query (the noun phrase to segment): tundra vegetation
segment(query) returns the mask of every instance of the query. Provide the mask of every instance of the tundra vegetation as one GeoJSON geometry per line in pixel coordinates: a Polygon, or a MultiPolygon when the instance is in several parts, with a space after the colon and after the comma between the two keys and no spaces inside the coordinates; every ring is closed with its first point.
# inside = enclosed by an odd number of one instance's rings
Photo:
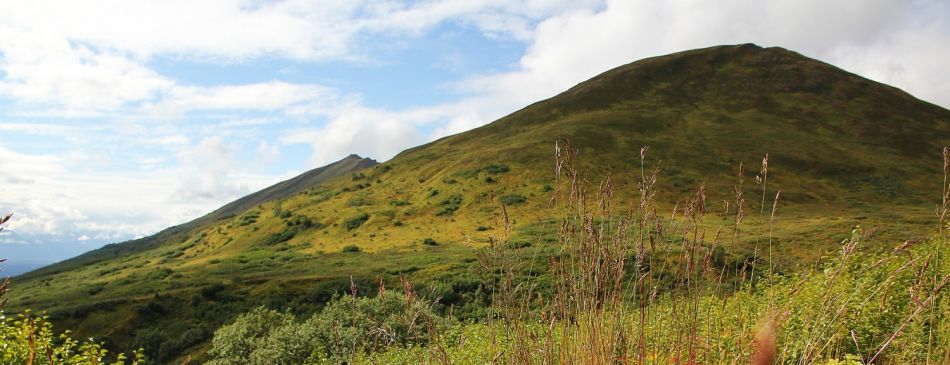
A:
{"type": "MultiPolygon", "coordinates": [[[[768,187],[768,155],[764,157],[754,183],[761,194],[750,204],[746,197],[744,165],[738,166],[730,221],[711,219],[704,185],[663,214],[654,200],[660,168],[648,166],[646,146],[640,152],[639,200],[631,202],[615,202],[611,175],[595,185],[583,179],[574,149],[567,140],[560,140],[556,151],[556,179],[549,205],[565,214],[557,221],[556,254],[526,261],[522,251],[543,245],[513,244],[506,202],[520,204],[522,199],[498,199],[498,226],[504,228],[476,253],[478,268],[475,283],[486,296],[479,300],[452,298],[454,287],[418,289],[400,273],[400,288],[387,290],[383,281],[359,284],[350,279],[348,292],[333,292],[323,309],[303,319],[293,313],[259,306],[214,331],[208,355],[212,364],[337,364],[341,363],[440,364],[591,364],[614,363],[651,364],[701,363],[714,364],[940,364],[950,362],[950,305],[945,290],[950,281],[950,263],[947,259],[946,217],[950,202],[950,185],[945,184],[937,215],[938,232],[928,241],[906,241],[887,251],[864,250],[870,233],[856,226],[834,254],[807,270],[785,275],[775,272],[772,236],[753,242],[752,256],[729,259],[722,248],[725,241],[739,242],[747,213],[764,215],[770,227],[780,216],[781,192],[768,187]],[[467,307],[468,318],[453,314],[456,303],[480,306],[477,316],[467,307]]],[[[101,364],[138,364],[144,360],[141,349],[131,356],[111,355],[98,342],[71,339],[68,331],[56,335],[47,317],[26,312],[0,320],[0,356],[5,364],[101,364]]],[[[199,300],[222,300],[224,285],[204,287],[199,300]]],[[[944,149],[944,181],[950,172],[950,154],[944,149]]],[[[139,308],[144,312],[164,310],[158,306],[139,308]]],[[[357,246],[348,246],[343,252],[360,252],[357,246]]],[[[307,225],[303,219],[289,226],[307,225]]],[[[169,269],[158,281],[173,274],[169,269]]],[[[427,237],[425,245],[437,245],[427,237]]]]}
{"type": "MultiPolygon", "coordinates": [[[[769,189],[767,155],[754,181],[761,193],[751,205],[745,195],[743,165],[739,165],[730,224],[712,225],[703,184],[666,214],[661,213],[653,199],[660,169],[646,166],[646,147],[641,152],[640,198],[633,202],[614,202],[611,176],[592,186],[577,169],[576,153],[567,141],[560,141],[557,159],[557,184],[551,202],[568,212],[557,224],[559,254],[527,262],[515,252],[526,248],[510,244],[510,221],[504,200],[499,203],[500,235],[490,237],[490,246],[477,250],[480,284],[488,289],[490,299],[482,318],[467,321],[436,313],[442,297],[421,295],[405,280],[401,289],[388,291],[381,283],[372,297],[358,297],[355,284],[349,294],[335,297],[323,311],[306,319],[264,308],[255,309],[215,332],[212,350],[213,364],[335,364],[339,363],[434,364],[681,364],[944,364],[950,360],[950,302],[944,290],[950,281],[950,262],[944,257],[948,244],[944,232],[950,187],[946,185],[936,221],[940,231],[929,241],[905,241],[886,251],[865,251],[869,233],[858,226],[840,244],[837,252],[809,270],[791,274],[775,273],[772,237],[754,243],[753,255],[737,261],[725,259],[721,243],[741,237],[746,214],[766,215],[770,226],[779,216],[782,192],[769,189]]],[[[950,163],[945,149],[945,176],[950,163]]]]}
{"type": "Polygon", "coordinates": [[[521,362],[515,350],[531,351],[536,362],[596,362],[611,356],[621,363],[749,362],[755,333],[775,334],[777,358],[785,362],[869,361],[883,348],[875,363],[913,362],[906,353],[925,353],[930,363],[941,363],[944,302],[936,284],[946,265],[937,254],[945,238],[934,225],[933,201],[942,189],[937,154],[950,135],[950,111],[897,90],[784,49],[739,45],[688,51],[626,64],[482,127],[407,150],[382,164],[353,156],[245,197],[194,221],[140,239],[110,245],[15,278],[6,310],[13,317],[30,309],[47,313],[58,329],[70,328],[77,338],[93,338],[114,353],[140,349],[151,363],[226,361],[215,356],[215,331],[263,308],[305,324],[338,302],[408,297],[441,319],[414,323],[413,330],[424,328],[427,336],[345,337],[346,350],[331,350],[315,338],[308,347],[292,351],[314,362],[338,359],[373,362],[521,362]],[[581,158],[565,159],[563,142],[559,165],[552,164],[551,149],[559,136],[567,136],[581,158]],[[590,303],[581,303],[577,293],[594,293],[590,303]],[[754,166],[768,151],[770,167],[754,166]],[[545,348],[523,342],[545,338],[545,348]],[[919,330],[928,333],[927,341],[918,341],[919,330]]]}

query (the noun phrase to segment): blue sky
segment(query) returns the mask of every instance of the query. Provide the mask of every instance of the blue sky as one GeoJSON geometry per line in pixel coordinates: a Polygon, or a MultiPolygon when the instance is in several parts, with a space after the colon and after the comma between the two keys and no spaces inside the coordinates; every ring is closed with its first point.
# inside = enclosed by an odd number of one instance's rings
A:
{"type": "Polygon", "coordinates": [[[950,6],[944,1],[719,1],[569,1],[565,0],[343,1],[78,1],[72,2],[0,0],[0,111],[0,211],[13,211],[14,219],[0,235],[0,256],[23,265],[48,264],[109,243],[151,234],[163,228],[192,219],[245,194],[354,153],[384,161],[403,149],[482,125],[533,102],[548,97],[608,69],[646,57],[713,45],[752,42],[765,46],[782,46],[899,88],[947,108],[950,103],[950,6]]]}

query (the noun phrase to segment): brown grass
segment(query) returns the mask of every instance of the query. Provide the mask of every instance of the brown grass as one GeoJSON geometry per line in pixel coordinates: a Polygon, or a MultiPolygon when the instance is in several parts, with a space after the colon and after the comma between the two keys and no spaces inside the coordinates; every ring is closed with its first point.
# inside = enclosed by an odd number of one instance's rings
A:
{"type": "MultiPolygon", "coordinates": [[[[650,364],[750,363],[757,364],[788,363],[811,364],[822,363],[838,346],[843,317],[850,306],[888,301],[889,285],[906,272],[914,272],[913,303],[907,315],[880,346],[864,350],[872,354],[864,363],[880,363],[886,350],[916,318],[928,310],[935,311],[937,297],[947,285],[950,275],[939,277],[927,266],[939,261],[939,255],[909,258],[868,295],[860,296],[855,292],[836,292],[839,280],[855,259],[860,243],[868,238],[869,232],[858,229],[842,245],[840,255],[823,285],[828,294],[817,301],[816,317],[804,319],[804,331],[795,341],[804,344],[804,352],[793,356],[788,347],[789,339],[781,335],[781,322],[788,316],[789,298],[775,298],[770,288],[775,282],[772,229],[782,194],[775,190],[768,222],[767,257],[760,257],[760,244],[756,240],[750,257],[728,274],[726,266],[716,267],[710,263],[724,227],[710,228],[705,219],[707,208],[705,185],[700,184],[693,195],[678,202],[667,220],[658,215],[654,198],[659,168],[647,168],[648,146],[640,150],[639,200],[617,209],[612,202],[613,178],[610,174],[598,185],[588,185],[578,167],[577,155],[569,141],[561,139],[555,146],[557,187],[550,204],[567,212],[557,229],[561,253],[549,259],[554,288],[551,297],[543,296],[536,283],[518,278],[523,264],[505,245],[510,229],[506,207],[501,203],[499,216],[506,228],[504,237],[490,237],[490,248],[479,253],[479,259],[486,272],[499,280],[492,300],[498,316],[490,319],[489,327],[499,331],[493,335],[496,350],[492,363],[519,364],[650,364]],[[734,307],[735,318],[702,319],[717,314],[699,298],[713,293],[721,298],[721,314],[734,307]],[[763,290],[768,292],[765,313],[751,313],[758,306],[744,301],[763,290]],[[707,337],[718,332],[734,337],[734,348],[707,337]],[[654,313],[661,298],[668,298],[669,313],[654,313]],[[765,273],[757,265],[766,260],[765,273]],[[757,283],[762,278],[767,284],[764,288],[757,283]]],[[[733,245],[738,246],[745,216],[745,168],[739,163],[733,203],[724,203],[724,213],[733,217],[731,225],[733,245]]],[[[764,215],[768,190],[768,155],[764,155],[756,182],[761,192],[760,215],[764,215]]],[[[938,211],[942,234],[950,198],[950,186],[945,185],[942,204],[938,211]]],[[[896,253],[874,264],[882,267],[903,259],[896,253]]],[[[950,172],[950,155],[944,150],[944,180],[950,172]]],[[[849,339],[862,351],[854,330],[849,339]]],[[[929,343],[926,351],[941,351],[929,343]]]]}

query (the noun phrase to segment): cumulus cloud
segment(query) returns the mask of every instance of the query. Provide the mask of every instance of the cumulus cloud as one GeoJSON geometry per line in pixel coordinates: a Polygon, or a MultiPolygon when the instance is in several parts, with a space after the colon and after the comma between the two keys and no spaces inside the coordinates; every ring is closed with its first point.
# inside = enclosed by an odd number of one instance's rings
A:
{"type": "Polygon", "coordinates": [[[926,14],[950,14],[947,3],[931,2],[878,1],[873,4],[858,0],[831,2],[812,0],[760,1],[732,0],[712,2],[693,0],[664,2],[616,0],[608,1],[604,9],[572,11],[548,18],[536,26],[533,38],[517,69],[510,72],[475,77],[458,83],[460,89],[486,96],[491,103],[525,104],[550,96],[611,68],[640,59],[690,49],[725,44],[753,42],[765,46],[779,46],[792,49],[882,82],[891,83],[920,97],[946,106],[950,105],[946,77],[931,76],[945,74],[950,58],[950,21],[947,16],[935,17],[926,14]]]}
{"type": "Polygon", "coordinates": [[[68,38],[42,30],[19,30],[0,23],[0,68],[5,74],[0,84],[0,95],[35,104],[54,104],[69,110],[86,111],[111,110],[131,102],[153,98],[164,89],[170,87],[173,82],[141,64],[121,55],[105,52],[98,52],[90,47],[72,43],[68,38]]]}
{"type": "Polygon", "coordinates": [[[0,82],[0,95],[28,102],[58,106],[60,115],[94,115],[141,102],[171,106],[216,107],[264,103],[264,107],[283,106],[284,92],[300,91],[280,82],[210,89],[203,89],[179,85],[173,80],[154,71],[148,64],[154,56],[161,55],[202,62],[234,62],[263,57],[273,57],[309,61],[337,60],[367,62],[372,58],[370,50],[384,46],[360,42],[367,37],[385,38],[414,35],[451,19],[471,24],[486,32],[524,40],[530,37],[530,22],[563,10],[590,4],[576,1],[435,1],[412,4],[388,1],[314,0],[294,0],[267,2],[232,0],[210,1],[103,1],[80,2],[26,1],[0,1],[0,71],[6,74],[0,82]],[[263,100],[247,98],[251,94],[271,96],[263,100]],[[254,93],[273,90],[277,93],[254,93]]]}
{"type": "Polygon", "coordinates": [[[336,107],[328,115],[330,121],[321,127],[296,129],[283,134],[281,142],[287,144],[308,144],[312,146],[311,165],[318,166],[337,160],[351,153],[356,153],[366,157],[371,157],[384,160],[389,158],[408,145],[416,144],[423,141],[421,133],[417,129],[415,123],[427,120],[427,118],[415,116],[410,112],[399,113],[364,107],[358,104],[349,104],[336,107]]]}
{"type": "Polygon", "coordinates": [[[314,104],[335,96],[335,92],[331,89],[319,85],[309,84],[298,84],[276,81],[271,82],[208,87],[186,86],[177,86],[170,88],[159,103],[147,105],[145,109],[159,115],[180,114],[189,111],[214,110],[284,110],[291,114],[303,103],[308,104],[305,108],[314,108],[314,104]]]}

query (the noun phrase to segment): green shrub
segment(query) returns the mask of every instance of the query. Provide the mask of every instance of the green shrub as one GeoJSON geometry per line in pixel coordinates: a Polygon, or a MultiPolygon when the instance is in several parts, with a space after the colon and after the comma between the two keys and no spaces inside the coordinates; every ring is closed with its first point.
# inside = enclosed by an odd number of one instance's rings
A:
{"type": "Polygon", "coordinates": [[[173,273],[173,270],[169,268],[160,268],[153,271],[146,275],[146,279],[151,280],[161,280],[169,276],[173,273]]]}
{"type": "Polygon", "coordinates": [[[247,212],[238,218],[239,226],[244,226],[256,223],[261,213],[257,211],[251,211],[247,212]]]}
{"type": "Polygon", "coordinates": [[[531,242],[523,240],[512,240],[505,243],[505,247],[511,249],[517,249],[526,248],[531,246],[531,242]]]}
{"type": "Polygon", "coordinates": [[[98,284],[94,284],[87,289],[87,293],[90,295],[94,295],[99,293],[105,289],[105,285],[100,283],[96,283],[98,284]]]}
{"type": "Polygon", "coordinates": [[[527,200],[524,196],[513,194],[508,195],[504,195],[499,198],[500,202],[506,205],[514,205],[523,203],[527,200]]]}
{"type": "Polygon", "coordinates": [[[450,215],[460,208],[462,201],[462,196],[459,194],[454,194],[439,203],[440,209],[436,213],[437,217],[438,216],[450,215]]]}
{"type": "Polygon", "coordinates": [[[262,242],[262,244],[270,246],[270,245],[274,245],[288,241],[294,237],[295,237],[298,232],[298,230],[294,228],[290,228],[283,231],[279,233],[274,233],[266,236],[262,242]]]}
{"type": "Polygon", "coordinates": [[[349,207],[358,207],[368,205],[372,205],[372,201],[369,200],[362,197],[358,197],[350,199],[346,202],[346,206],[349,207]]]}
{"type": "Polygon", "coordinates": [[[349,231],[359,228],[362,225],[369,219],[369,215],[367,213],[363,213],[357,216],[356,216],[349,219],[344,222],[344,227],[349,231]]]}
{"type": "Polygon", "coordinates": [[[134,351],[130,357],[120,353],[113,355],[99,343],[92,340],[82,341],[70,337],[68,333],[57,334],[47,316],[35,316],[28,311],[14,316],[4,316],[0,311],[0,364],[29,364],[32,358],[34,364],[50,364],[97,365],[104,364],[103,358],[116,357],[114,365],[135,364],[143,364],[145,360],[140,351],[134,351]]]}
{"type": "Polygon", "coordinates": [[[223,284],[217,283],[218,284],[213,284],[203,287],[200,291],[200,295],[204,298],[210,300],[219,300],[221,293],[227,288],[223,284]]]}
{"type": "Polygon", "coordinates": [[[299,227],[302,229],[319,229],[325,227],[325,225],[319,222],[314,221],[308,217],[299,215],[294,217],[294,219],[284,221],[287,226],[295,227],[299,227]]]}
{"type": "Polygon", "coordinates": [[[361,248],[359,246],[355,245],[347,245],[342,248],[342,252],[345,253],[356,253],[361,252],[361,248]]]}
{"type": "Polygon", "coordinates": [[[493,164],[489,165],[486,165],[480,170],[491,174],[505,173],[510,171],[509,166],[507,165],[501,164],[499,165],[493,164]]]}
{"type": "Polygon", "coordinates": [[[423,244],[425,245],[432,246],[437,246],[438,244],[439,243],[435,240],[429,237],[428,237],[423,240],[423,244]]]}
{"type": "MultiPolygon", "coordinates": [[[[288,327],[295,325],[293,315],[260,307],[238,317],[233,323],[222,327],[215,331],[212,343],[212,349],[207,352],[213,359],[209,364],[223,365],[228,364],[283,364],[304,363],[310,352],[304,345],[296,341],[287,341],[281,347],[279,343],[274,343],[271,339],[290,340],[275,336],[277,329],[288,327]],[[265,354],[270,357],[270,363],[266,358],[262,358],[265,354]]],[[[299,340],[310,340],[304,337],[299,340]]]]}
{"type": "Polygon", "coordinates": [[[295,321],[293,315],[258,307],[215,332],[210,352],[212,365],[251,364],[287,364],[326,363],[338,364],[350,362],[352,353],[383,350],[387,348],[411,345],[424,345],[428,342],[430,328],[438,331],[444,324],[424,303],[396,292],[391,292],[371,298],[344,296],[331,300],[322,311],[301,323],[295,321]]]}

